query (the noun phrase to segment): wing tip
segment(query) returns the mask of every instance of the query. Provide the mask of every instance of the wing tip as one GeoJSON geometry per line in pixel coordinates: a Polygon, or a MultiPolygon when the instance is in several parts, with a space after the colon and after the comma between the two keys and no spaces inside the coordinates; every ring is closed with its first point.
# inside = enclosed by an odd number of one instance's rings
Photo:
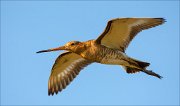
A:
{"type": "Polygon", "coordinates": [[[160,17],[162,18],[153,18],[161,21],[162,21],[162,23],[168,22],[165,20],[167,19],[160,17]]]}
{"type": "Polygon", "coordinates": [[[51,92],[53,91],[48,90],[48,96],[53,96],[55,93],[57,96],[58,92],[62,92],[61,91],[57,91],[51,92]]]}

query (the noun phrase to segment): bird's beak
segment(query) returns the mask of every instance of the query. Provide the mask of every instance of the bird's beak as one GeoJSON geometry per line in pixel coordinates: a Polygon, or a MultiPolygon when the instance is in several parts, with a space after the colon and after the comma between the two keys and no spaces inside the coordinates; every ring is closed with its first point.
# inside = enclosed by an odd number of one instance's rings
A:
{"type": "Polygon", "coordinates": [[[45,50],[42,50],[35,53],[38,53],[48,52],[61,50],[66,50],[65,46],[60,46],[62,47],[53,48],[45,50]]]}

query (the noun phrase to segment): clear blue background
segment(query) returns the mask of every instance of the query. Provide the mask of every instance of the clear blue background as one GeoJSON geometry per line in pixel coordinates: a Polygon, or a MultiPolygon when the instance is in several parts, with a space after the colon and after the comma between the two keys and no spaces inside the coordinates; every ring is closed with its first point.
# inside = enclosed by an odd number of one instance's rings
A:
{"type": "Polygon", "coordinates": [[[4,105],[72,105],[101,105],[179,105],[179,24],[179,1],[1,1],[1,104],[4,105]],[[47,89],[48,80],[52,66],[56,58],[63,51],[40,54],[34,53],[39,50],[46,49],[63,45],[67,42],[72,40],[87,41],[85,40],[95,39],[101,34],[105,27],[108,20],[119,17],[162,17],[166,18],[167,22],[160,26],[141,32],[131,43],[126,52],[129,56],[152,63],[149,68],[165,77],[161,80],[143,73],[133,74],[127,74],[120,66],[104,65],[95,63],[85,68],[65,90],[57,95],[52,96],[48,96],[47,89]]]}

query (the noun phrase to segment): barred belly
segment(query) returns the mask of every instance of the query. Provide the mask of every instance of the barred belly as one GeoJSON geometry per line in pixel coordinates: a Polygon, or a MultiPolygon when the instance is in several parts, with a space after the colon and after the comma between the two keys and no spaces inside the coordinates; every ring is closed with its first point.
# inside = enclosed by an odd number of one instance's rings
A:
{"type": "Polygon", "coordinates": [[[122,65],[126,65],[129,64],[126,59],[127,57],[128,59],[127,55],[120,51],[116,50],[111,50],[107,52],[104,53],[106,53],[104,57],[102,59],[100,63],[105,64],[122,65]]]}

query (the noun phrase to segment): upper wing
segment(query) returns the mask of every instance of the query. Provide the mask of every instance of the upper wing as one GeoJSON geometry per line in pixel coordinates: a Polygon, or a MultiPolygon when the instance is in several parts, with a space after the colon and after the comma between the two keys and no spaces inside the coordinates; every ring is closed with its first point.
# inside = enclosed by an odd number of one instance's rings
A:
{"type": "Polygon", "coordinates": [[[86,60],[80,56],[74,53],[70,52],[66,52],[66,53],[61,54],[56,60],[52,68],[52,69],[48,84],[48,95],[50,95],[56,93],[56,94],[63,89],[65,89],[68,84],[77,76],[75,75],[78,75],[81,69],[82,69],[86,66],[91,63],[90,61],[86,60]]]}
{"type": "Polygon", "coordinates": [[[165,22],[166,21],[162,18],[118,18],[116,19],[110,20],[107,25],[103,33],[97,38],[96,42],[103,45],[111,48],[118,49],[124,52],[127,47],[132,39],[136,36],[137,33],[145,29],[151,28],[161,24],[165,22]]]}

